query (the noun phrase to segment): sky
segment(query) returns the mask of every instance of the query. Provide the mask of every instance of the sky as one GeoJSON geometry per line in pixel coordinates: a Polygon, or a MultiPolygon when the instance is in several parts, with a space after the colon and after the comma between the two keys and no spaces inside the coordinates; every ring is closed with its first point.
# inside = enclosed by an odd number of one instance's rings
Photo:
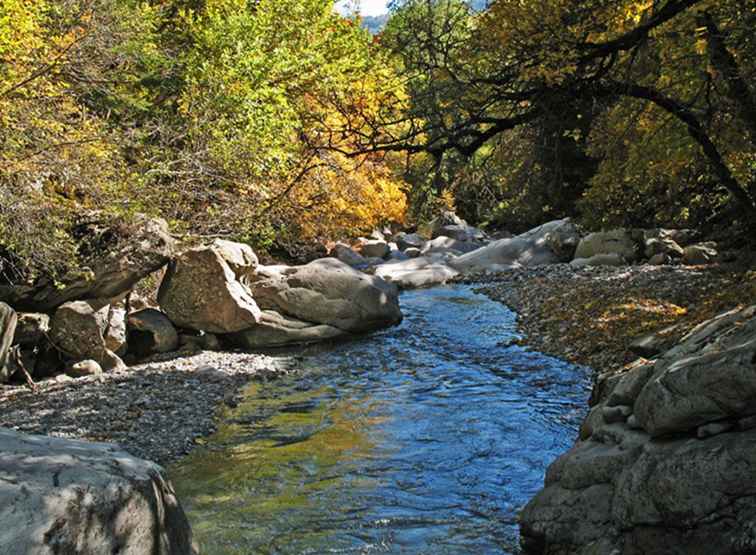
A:
{"type": "MultiPolygon", "coordinates": [[[[390,0],[359,0],[360,6],[360,11],[362,15],[371,16],[381,15],[387,12],[387,5],[390,0]]],[[[348,8],[350,4],[354,4],[354,0],[343,0],[337,3],[341,9],[348,8]]]]}

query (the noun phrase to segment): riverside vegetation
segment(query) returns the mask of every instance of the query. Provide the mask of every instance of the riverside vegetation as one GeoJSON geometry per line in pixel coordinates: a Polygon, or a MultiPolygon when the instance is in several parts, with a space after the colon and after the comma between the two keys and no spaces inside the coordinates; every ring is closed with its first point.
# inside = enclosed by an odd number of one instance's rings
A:
{"type": "Polygon", "coordinates": [[[411,0],[393,2],[385,28],[374,36],[326,0],[38,0],[0,0],[0,384],[0,514],[9,525],[0,534],[0,552],[109,551],[184,553],[195,551],[188,522],[162,469],[133,455],[167,464],[204,442],[218,405],[235,406],[243,383],[307,368],[301,359],[250,354],[265,349],[347,340],[402,322],[399,290],[467,281],[517,311],[525,345],[593,367],[595,378],[591,407],[574,447],[547,470],[545,487],[521,513],[522,545],[526,553],[753,553],[755,424],[754,241],[756,221],[756,96],[753,89],[756,11],[744,0],[507,1],[411,0]],[[121,449],[69,439],[117,442],[121,449]]]}

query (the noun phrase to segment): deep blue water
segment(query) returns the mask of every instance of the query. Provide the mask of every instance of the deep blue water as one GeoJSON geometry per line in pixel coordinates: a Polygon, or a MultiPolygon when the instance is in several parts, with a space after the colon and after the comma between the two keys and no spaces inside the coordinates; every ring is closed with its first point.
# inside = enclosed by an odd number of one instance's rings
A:
{"type": "Polygon", "coordinates": [[[304,354],[305,373],[247,387],[243,404],[228,413],[218,433],[207,440],[207,446],[170,471],[204,553],[346,553],[461,554],[517,553],[516,513],[541,486],[546,466],[573,443],[589,390],[588,370],[511,344],[516,337],[514,314],[502,305],[472,292],[468,286],[452,286],[404,293],[401,300],[405,319],[401,326],[352,341],[304,354]]]}

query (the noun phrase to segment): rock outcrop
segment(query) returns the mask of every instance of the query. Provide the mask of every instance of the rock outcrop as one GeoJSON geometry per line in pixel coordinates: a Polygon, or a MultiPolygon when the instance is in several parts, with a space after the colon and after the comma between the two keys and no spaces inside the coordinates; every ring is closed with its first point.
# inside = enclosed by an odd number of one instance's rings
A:
{"type": "Polygon", "coordinates": [[[655,361],[640,361],[621,370],[600,375],[594,391],[594,405],[582,427],[578,443],[549,467],[544,488],[524,509],[520,518],[524,552],[539,555],[576,554],[663,555],[742,555],[756,553],[756,429],[756,306],[725,313],[697,327],[655,361]]]}
{"type": "Polygon", "coordinates": [[[39,436],[28,436],[0,428],[0,523],[0,553],[34,555],[74,554],[93,555],[117,553],[124,554],[185,555],[196,553],[189,524],[171,485],[166,479],[162,469],[153,463],[135,458],[111,445],[91,443],[39,436]]]}
{"type": "Polygon", "coordinates": [[[102,248],[95,249],[84,276],[64,283],[62,287],[48,279],[32,284],[18,284],[0,285],[0,299],[20,311],[49,313],[64,303],[75,300],[115,298],[131,290],[137,282],[166,265],[174,252],[174,241],[169,234],[166,222],[160,219],[139,218],[124,232],[109,230],[97,232],[84,230],[80,233],[87,237],[94,235],[105,236],[115,236],[114,243],[102,248]]]}
{"type": "Polygon", "coordinates": [[[320,324],[308,322],[267,310],[263,310],[260,322],[252,328],[227,336],[228,341],[236,347],[252,350],[262,348],[279,347],[312,343],[333,339],[349,334],[343,330],[326,324],[320,324]]]}
{"type": "Polygon", "coordinates": [[[229,265],[229,251],[244,252],[243,245],[239,245],[239,249],[233,249],[227,244],[222,245],[215,244],[186,250],[171,262],[158,292],[158,301],[162,310],[176,326],[194,330],[215,333],[232,333],[246,329],[259,322],[261,314],[257,304],[238,276],[243,276],[245,280],[251,280],[257,265],[256,257],[246,265],[239,264],[244,258],[234,256],[229,265]]]}
{"type": "Polygon", "coordinates": [[[460,275],[458,271],[450,267],[447,262],[450,258],[447,254],[433,253],[400,262],[390,262],[377,267],[375,275],[395,285],[401,289],[413,289],[443,284],[460,275]]]}

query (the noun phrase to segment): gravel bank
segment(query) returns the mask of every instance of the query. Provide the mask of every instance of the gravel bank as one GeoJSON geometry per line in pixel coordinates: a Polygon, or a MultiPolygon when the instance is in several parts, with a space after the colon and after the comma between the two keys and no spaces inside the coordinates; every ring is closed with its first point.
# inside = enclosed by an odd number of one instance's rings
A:
{"type": "Polygon", "coordinates": [[[222,404],[234,405],[239,388],[253,379],[264,379],[295,370],[298,359],[243,353],[202,352],[190,355],[174,353],[172,358],[165,357],[118,372],[77,379],[49,380],[39,383],[39,392],[33,393],[25,387],[0,387],[0,426],[28,433],[116,443],[134,455],[163,464],[167,464],[188,453],[197,439],[215,431],[214,417],[222,404]]]}
{"type": "Polygon", "coordinates": [[[505,304],[518,313],[518,322],[524,337],[522,342],[536,350],[589,366],[599,372],[626,364],[638,358],[627,347],[637,337],[675,325],[675,329],[668,336],[676,341],[697,324],[727,310],[756,303],[756,272],[725,266],[696,267],[666,266],[599,267],[575,269],[566,264],[513,270],[501,273],[468,277],[465,282],[479,285],[478,291],[505,304]]]}

